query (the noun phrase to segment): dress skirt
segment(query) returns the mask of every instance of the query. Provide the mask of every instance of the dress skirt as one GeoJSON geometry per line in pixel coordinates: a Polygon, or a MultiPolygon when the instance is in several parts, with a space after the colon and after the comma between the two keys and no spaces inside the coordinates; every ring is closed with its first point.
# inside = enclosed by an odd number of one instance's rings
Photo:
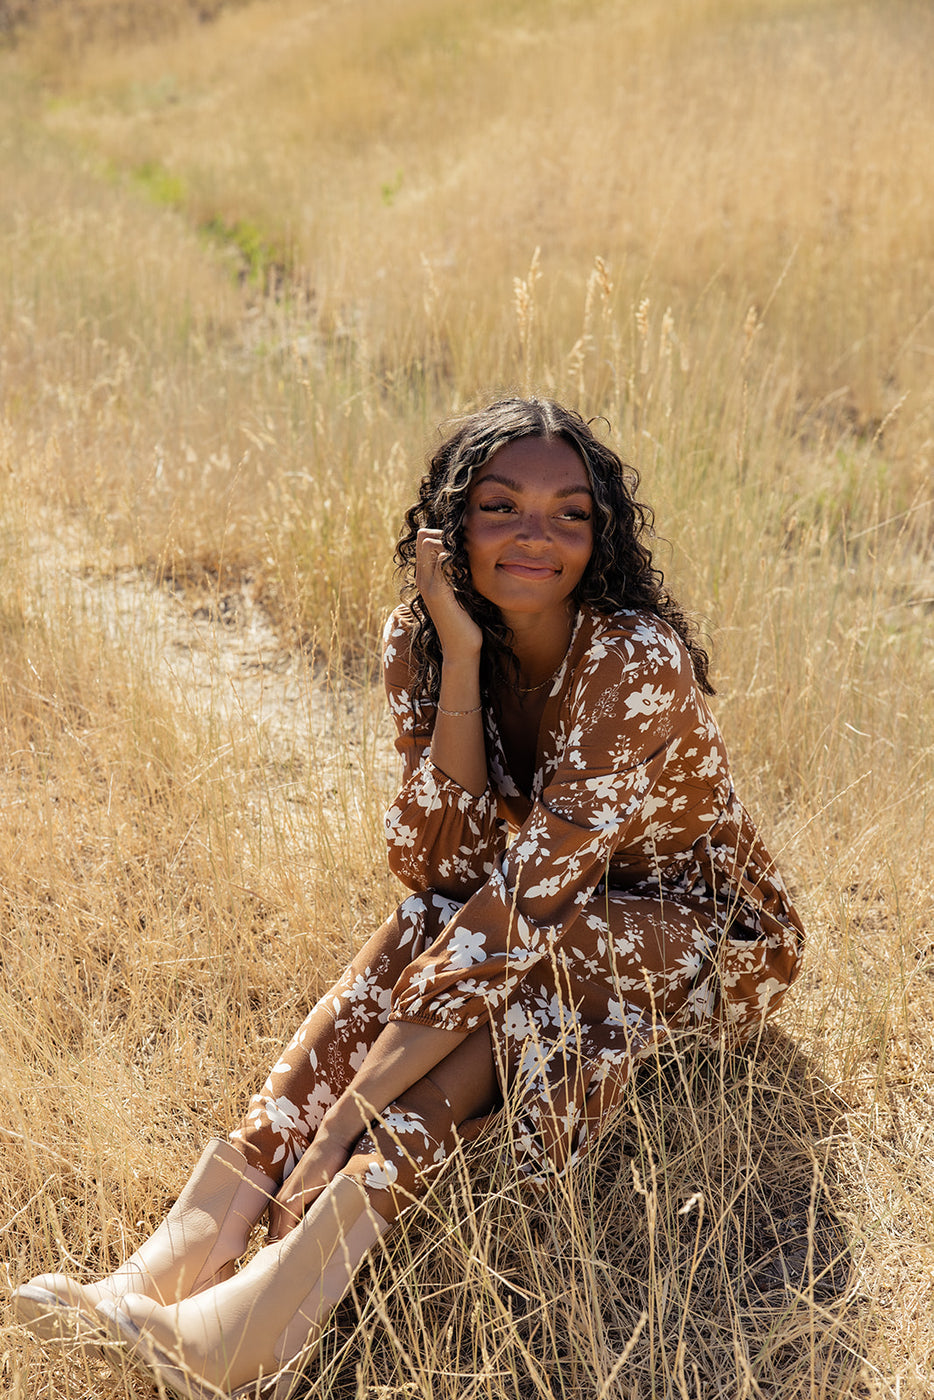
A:
{"type": "MultiPolygon", "coordinates": [[[[501,1092],[510,1109],[499,1117],[512,1137],[517,1163],[530,1184],[541,1186],[581,1158],[620,1097],[635,1063],[661,1041],[684,1035],[716,1040],[724,1030],[737,1042],[754,1035],[777,1004],[790,981],[789,958],[794,941],[731,925],[722,906],[707,891],[662,893],[656,881],[621,890],[598,888],[563,939],[517,981],[507,1000],[491,1008],[489,1023],[501,1092]]],[[[434,942],[463,905],[435,891],[410,895],[361,949],[333,987],[319,1000],[277,1062],[231,1138],[252,1163],[275,1180],[284,1180],[302,1156],[326,1113],[350,1083],[389,1016],[393,989],[414,960],[434,942]]],[[[473,1139],[488,1119],[454,1124],[447,1100],[429,1080],[423,1080],[381,1114],[355,1148],[344,1173],[360,1176],[378,1213],[389,1219],[423,1194],[457,1142],[473,1139]]]]}

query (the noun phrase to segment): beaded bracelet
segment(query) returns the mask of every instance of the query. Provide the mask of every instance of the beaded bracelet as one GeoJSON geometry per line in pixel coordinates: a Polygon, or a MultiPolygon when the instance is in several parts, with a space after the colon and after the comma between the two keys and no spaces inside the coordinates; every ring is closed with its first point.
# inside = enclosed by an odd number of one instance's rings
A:
{"type": "Polygon", "coordinates": [[[466,716],[478,713],[482,710],[482,704],[467,710],[450,710],[443,708],[439,703],[436,707],[438,713],[450,717],[459,717],[466,716]]]}

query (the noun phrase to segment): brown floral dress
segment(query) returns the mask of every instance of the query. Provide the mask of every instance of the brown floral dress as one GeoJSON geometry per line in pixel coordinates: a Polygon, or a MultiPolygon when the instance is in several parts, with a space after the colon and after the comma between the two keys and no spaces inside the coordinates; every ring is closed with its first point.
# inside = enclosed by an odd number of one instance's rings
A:
{"type": "MultiPolygon", "coordinates": [[[[567,655],[551,685],[539,732],[532,792],[523,793],[509,772],[492,705],[484,709],[489,782],[480,798],[469,794],[432,764],[429,752],[436,708],[413,694],[409,639],[412,616],[402,607],[389,618],[384,637],[385,678],[403,764],[403,785],[386,818],[390,866],[412,893],[364,947],[335,987],[317,1004],[232,1137],[273,1177],[288,1173],[388,1019],[466,1031],[488,1023],[518,1160],[530,1181],[541,1183],[579,1158],[622,1093],[634,1063],[659,1041],[686,1034],[743,1040],[754,1034],[779,1003],[798,970],[804,932],[782,880],[733,788],[721,733],[693,676],[689,655],[673,628],[648,613],[580,611],[567,655]]],[[[454,1125],[435,1087],[423,1080],[360,1141],[350,1166],[374,1192],[374,1207],[388,1215],[418,1196],[457,1138],[473,1136],[480,1123],[454,1125]]]]}

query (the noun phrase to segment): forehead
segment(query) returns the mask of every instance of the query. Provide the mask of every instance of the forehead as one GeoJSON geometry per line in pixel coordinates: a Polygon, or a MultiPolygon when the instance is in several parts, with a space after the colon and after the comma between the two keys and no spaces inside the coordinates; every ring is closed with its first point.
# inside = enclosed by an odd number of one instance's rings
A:
{"type": "Polygon", "coordinates": [[[526,490],[546,488],[565,491],[574,488],[590,492],[590,481],[588,471],[580,454],[564,439],[527,436],[506,444],[495,451],[473,477],[472,486],[476,486],[490,478],[519,490],[526,490]]]}

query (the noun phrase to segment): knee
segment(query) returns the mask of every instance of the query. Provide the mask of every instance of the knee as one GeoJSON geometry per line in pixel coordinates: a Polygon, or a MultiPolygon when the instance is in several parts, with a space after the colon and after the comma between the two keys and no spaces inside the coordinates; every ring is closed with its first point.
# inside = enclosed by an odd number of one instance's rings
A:
{"type": "Polygon", "coordinates": [[[386,1219],[393,1219],[407,1205],[423,1196],[459,1141],[453,1108],[446,1095],[427,1079],[422,1079],[392,1102],[357,1144],[342,1174],[358,1178],[368,1192],[374,1209],[386,1219]]]}

